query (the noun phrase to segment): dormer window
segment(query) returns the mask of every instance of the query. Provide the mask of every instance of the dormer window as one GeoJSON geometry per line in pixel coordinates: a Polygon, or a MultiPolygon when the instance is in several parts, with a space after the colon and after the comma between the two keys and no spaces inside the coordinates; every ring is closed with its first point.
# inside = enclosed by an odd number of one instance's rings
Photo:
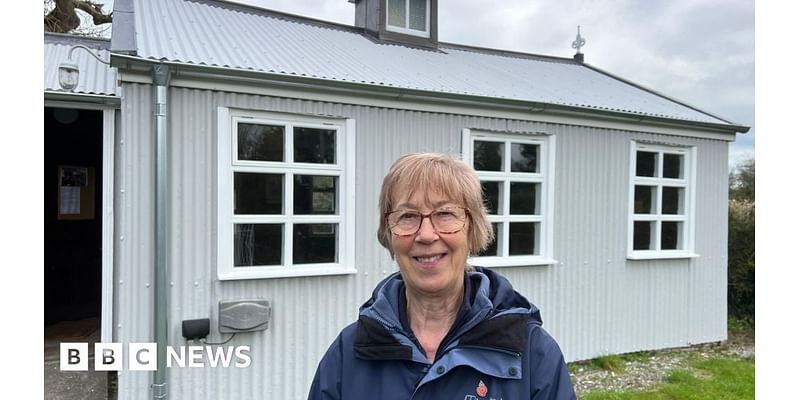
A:
{"type": "Polygon", "coordinates": [[[386,17],[387,19],[386,30],[411,35],[423,37],[430,37],[430,0],[386,0],[386,17]]]}

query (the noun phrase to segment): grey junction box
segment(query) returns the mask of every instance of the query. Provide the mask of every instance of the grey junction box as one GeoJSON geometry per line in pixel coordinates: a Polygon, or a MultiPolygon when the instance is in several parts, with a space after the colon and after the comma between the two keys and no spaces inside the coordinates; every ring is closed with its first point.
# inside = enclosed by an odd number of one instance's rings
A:
{"type": "Polygon", "coordinates": [[[268,329],[268,325],[271,314],[271,309],[269,301],[261,299],[241,299],[239,300],[224,300],[219,302],[219,329],[220,333],[233,333],[257,331],[268,329]]]}

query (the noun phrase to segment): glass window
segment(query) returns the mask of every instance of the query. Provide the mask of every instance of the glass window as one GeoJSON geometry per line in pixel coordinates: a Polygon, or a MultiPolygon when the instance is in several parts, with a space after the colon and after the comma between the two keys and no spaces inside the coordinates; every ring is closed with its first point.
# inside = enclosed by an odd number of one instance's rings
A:
{"type": "Polygon", "coordinates": [[[398,32],[411,35],[425,37],[429,37],[430,7],[429,0],[386,0],[386,29],[390,31],[398,32]]]}
{"type": "Polygon", "coordinates": [[[474,144],[473,165],[476,170],[483,171],[503,171],[504,164],[503,160],[505,151],[504,148],[505,144],[503,142],[481,141],[475,141],[474,144]]]}
{"type": "Polygon", "coordinates": [[[502,190],[503,183],[496,181],[481,181],[483,191],[484,199],[488,213],[495,215],[500,212],[501,196],[503,189],[502,190]]]}
{"type": "Polygon", "coordinates": [[[655,186],[635,185],[634,204],[634,213],[639,214],[651,214],[655,213],[656,188],[655,186]]]}
{"type": "Polygon", "coordinates": [[[296,224],[294,227],[294,233],[293,260],[295,264],[328,263],[335,263],[337,260],[337,224],[296,224]]]}
{"type": "Polygon", "coordinates": [[[683,178],[683,170],[682,166],[683,162],[683,155],[678,154],[664,153],[663,174],[663,178],[674,178],[679,179],[683,178]]]}
{"type": "Polygon", "coordinates": [[[234,172],[234,214],[283,214],[283,183],[284,175],[280,174],[270,174],[239,172],[234,172]]]}
{"type": "Polygon", "coordinates": [[[414,30],[423,31],[427,31],[427,0],[409,0],[409,28],[414,30]]]}
{"type": "Polygon", "coordinates": [[[538,172],[538,167],[537,163],[538,159],[538,151],[539,147],[538,145],[519,143],[511,143],[511,172],[531,172],[533,173],[538,172]]]}
{"type": "Polygon", "coordinates": [[[495,235],[495,239],[486,250],[476,256],[475,264],[496,266],[511,265],[532,265],[546,263],[541,261],[549,260],[549,244],[553,240],[546,235],[550,217],[548,214],[547,193],[551,178],[547,172],[548,138],[543,136],[510,135],[476,132],[469,134],[470,152],[469,157],[480,178],[486,206],[495,235]]]}
{"type": "Polygon", "coordinates": [[[632,152],[635,156],[631,182],[632,198],[629,256],[636,258],[656,258],[678,254],[689,254],[693,248],[690,241],[691,217],[689,207],[693,184],[687,177],[687,171],[694,153],[692,149],[646,144],[634,143],[632,152]]]}
{"type": "Polygon", "coordinates": [[[221,279],[235,279],[342,273],[350,272],[343,256],[353,252],[354,245],[340,236],[350,231],[345,226],[354,223],[354,212],[344,215],[347,183],[353,180],[353,171],[346,169],[347,143],[352,147],[352,134],[346,133],[346,120],[249,111],[233,111],[221,107],[219,117],[228,123],[221,123],[218,157],[218,216],[219,270],[221,279]]]}
{"type": "Polygon", "coordinates": [[[282,264],[283,230],[283,225],[279,224],[234,224],[234,247],[235,251],[234,256],[234,267],[268,265],[278,265],[282,264]]]}
{"type": "Polygon", "coordinates": [[[239,160],[267,161],[283,161],[284,146],[284,127],[271,125],[259,124],[239,123],[237,133],[237,152],[239,160]]]}
{"type": "Polygon", "coordinates": [[[636,162],[636,176],[645,177],[652,177],[656,176],[656,165],[657,161],[658,153],[646,151],[637,151],[636,162]]]}
{"type": "Polygon", "coordinates": [[[330,164],[336,164],[335,154],[336,144],[335,140],[336,134],[335,130],[300,127],[294,127],[294,162],[300,162],[330,164]]]}
{"type": "Polygon", "coordinates": [[[294,192],[294,214],[337,214],[338,212],[336,199],[338,198],[337,181],[337,177],[331,176],[295,175],[294,192]]]}
{"type": "Polygon", "coordinates": [[[537,207],[539,204],[537,192],[538,192],[539,183],[523,182],[511,182],[510,194],[511,198],[510,205],[510,214],[530,214],[528,215],[538,214],[537,207]]]}
{"type": "Polygon", "coordinates": [[[513,222],[509,224],[509,255],[533,255],[537,254],[536,243],[536,231],[537,223],[529,222],[513,222]]]}

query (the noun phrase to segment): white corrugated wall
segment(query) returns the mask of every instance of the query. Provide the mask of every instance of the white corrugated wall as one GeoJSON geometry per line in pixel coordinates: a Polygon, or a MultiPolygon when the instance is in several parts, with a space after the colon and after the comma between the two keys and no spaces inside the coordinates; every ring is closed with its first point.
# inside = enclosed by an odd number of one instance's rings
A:
{"type": "MultiPolygon", "coordinates": [[[[377,198],[382,176],[399,155],[417,150],[460,153],[462,128],[546,132],[557,136],[555,177],[554,256],[558,265],[496,269],[512,281],[517,289],[542,309],[545,328],[559,341],[568,360],[586,359],[597,355],[676,346],[725,339],[726,224],[727,142],[601,129],[329,103],[178,88],[170,89],[170,224],[169,345],[186,345],[179,328],[183,319],[212,318],[210,342],[226,339],[217,333],[217,301],[259,297],[270,301],[274,312],[268,330],[237,335],[229,345],[250,345],[253,364],[248,368],[171,368],[168,376],[170,399],[304,399],[319,358],[341,329],[355,319],[358,306],[370,295],[375,284],[394,269],[386,251],[379,246],[374,236],[378,221],[377,198]],[[215,265],[216,165],[216,110],[218,106],[346,117],[356,120],[356,241],[356,275],[228,281],[217,281],[215,265]],[[689,260],[626,261],[629,151],[632,138],[697,146],[697,198],[696,251],[701,257],[689,260]]],[[[117,261],[116,342],[152,340],[153,197],[153,143],[150,125],[150,87],[126,83],[117,164],[117,261]]],[[[124,372],[119,381],[120,399],[143,398],[149,391],[150,373],[124,372]]]]}

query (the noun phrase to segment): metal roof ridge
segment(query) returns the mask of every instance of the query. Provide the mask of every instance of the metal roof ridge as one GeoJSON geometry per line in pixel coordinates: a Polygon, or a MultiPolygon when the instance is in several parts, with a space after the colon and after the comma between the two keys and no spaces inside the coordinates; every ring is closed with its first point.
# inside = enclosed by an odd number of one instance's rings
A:
{"type": "Polygon", "coordinates": [[[325,28],[338,29],[361,34],[364,30],[355,26],[342,23],[324,20],[263,7],[258,6],[251,4],[242,3],[225,0],[183,0],[198,3],[207,4],[213,6],[215,5],[229,10],[238,11],[264,16],[279,18],[283,18],[291,22],[304,23],[325,28]]]}
{"type": "Polygon", "coordinates": [[[542,61],[548,61],[559,62],[576,65],[583,65],[570,57],[564,57],[525,52],[521,51],[493,48],[446,42],[441,42],[440,40],[439,44],[445,47],[454,49],[507,57],[512,57],[542,61]]]}

